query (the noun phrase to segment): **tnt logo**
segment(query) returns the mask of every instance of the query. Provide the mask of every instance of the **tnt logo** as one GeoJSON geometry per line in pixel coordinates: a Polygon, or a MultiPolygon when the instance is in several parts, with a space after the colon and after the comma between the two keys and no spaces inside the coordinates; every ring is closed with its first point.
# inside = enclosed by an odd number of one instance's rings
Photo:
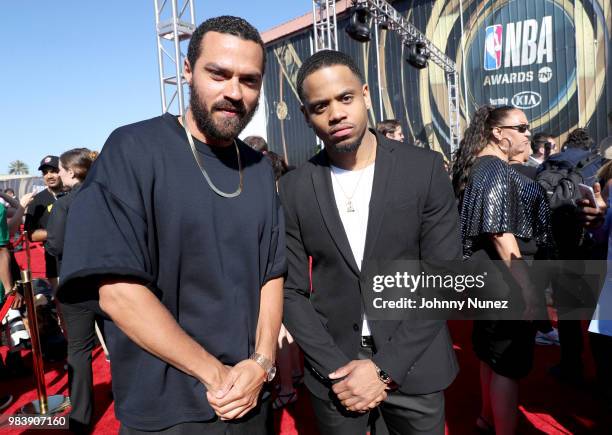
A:
{"type": "Polygon", "coordinates": [[[484,61],[484,69],[488,71],[491,70],[496,70],[500,68],[502,64],[502,43],[503,27],[500,23],[486,28],[484,61]]]}

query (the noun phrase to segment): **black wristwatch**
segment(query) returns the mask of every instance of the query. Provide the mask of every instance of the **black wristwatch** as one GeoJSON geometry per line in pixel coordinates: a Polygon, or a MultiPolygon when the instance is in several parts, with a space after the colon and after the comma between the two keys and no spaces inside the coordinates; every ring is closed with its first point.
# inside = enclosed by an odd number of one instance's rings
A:
{"type": "Polygon", "coordinates": [[[385,384],[385,385],[390,386],[393,382],[393,381],[389,374],[387,373],[379,367],[375,366],[379,380],[385,384]]]}

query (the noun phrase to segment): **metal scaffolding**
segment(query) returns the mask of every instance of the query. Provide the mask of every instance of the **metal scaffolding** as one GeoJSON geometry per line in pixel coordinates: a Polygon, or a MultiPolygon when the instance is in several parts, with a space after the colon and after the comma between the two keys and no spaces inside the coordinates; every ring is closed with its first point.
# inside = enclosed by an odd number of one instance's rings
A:
{"type": "Polygon", "coordinates": [[[185,57],[181,49],[181,44],[186,45],[195,29],[194,0],[154,0],[159,70],[159,78],[162,107],[162,114],[174,108],[176,114],[183,115],[185,108],[185,88],[186,82],[182,72],[183,64],[185,57]]]}
{"type": "Polygon", "coordinates": [[[388,30],[399,34],[404,44],[417,43],[421,43],[424,47],[429,59],[445,71],[448,95],[449,113],[450,142],[451,154],[458,148],[461,139],[460,126],[459,93],[459,80],[457,70],[456,63],[436,46],[421,32],[388,3],[383,0],[353,0],[353,6],[359,5],[367,8],[374,19],[379,25],[384,23],[388,30]]]}
{"type": "Polygon", "coordinates": [[[313,24],[314,42],[313,53],[325,49],[338,50],[337,26],[335,0],[313,0],[313,24]]]}
{"type": "MultiPolygon", "coordinates": [[[[334,50],[338,50],[337,25],[336,7],[335,6],[336,0],[313,0],[312,4],[313,20],[313,39],[311,42],[311,55],[321,50],[327,49],[334,50]]],[[[323,149],[324,145],[321,139],[317,135],[316,139],[317,149],[323,149]]]]}

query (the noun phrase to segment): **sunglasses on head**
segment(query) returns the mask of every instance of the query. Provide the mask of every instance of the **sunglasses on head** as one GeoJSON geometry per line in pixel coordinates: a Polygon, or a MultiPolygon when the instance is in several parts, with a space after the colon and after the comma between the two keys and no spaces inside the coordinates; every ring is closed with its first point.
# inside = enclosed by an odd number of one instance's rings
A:
{"type": "Polygon", "coordinates": [[[515,130],[519,132],[520,133],[525,133],[528,129],[529,131],[529,124],[518,124],[520,125],[508,126],[498,126],[498,128],[507,128],[515,130]]]}

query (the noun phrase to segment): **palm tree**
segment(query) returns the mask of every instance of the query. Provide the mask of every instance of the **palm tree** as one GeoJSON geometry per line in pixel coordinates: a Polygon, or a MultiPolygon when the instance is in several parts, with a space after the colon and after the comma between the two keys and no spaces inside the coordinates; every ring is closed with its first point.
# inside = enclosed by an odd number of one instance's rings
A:
{"type": "Polygon", "coordinates": [[[23,161],[17,160],[12,162],[9,165],[9,174],[14,175],[28,175],[29,173],[29,168],[23,161]]]}

